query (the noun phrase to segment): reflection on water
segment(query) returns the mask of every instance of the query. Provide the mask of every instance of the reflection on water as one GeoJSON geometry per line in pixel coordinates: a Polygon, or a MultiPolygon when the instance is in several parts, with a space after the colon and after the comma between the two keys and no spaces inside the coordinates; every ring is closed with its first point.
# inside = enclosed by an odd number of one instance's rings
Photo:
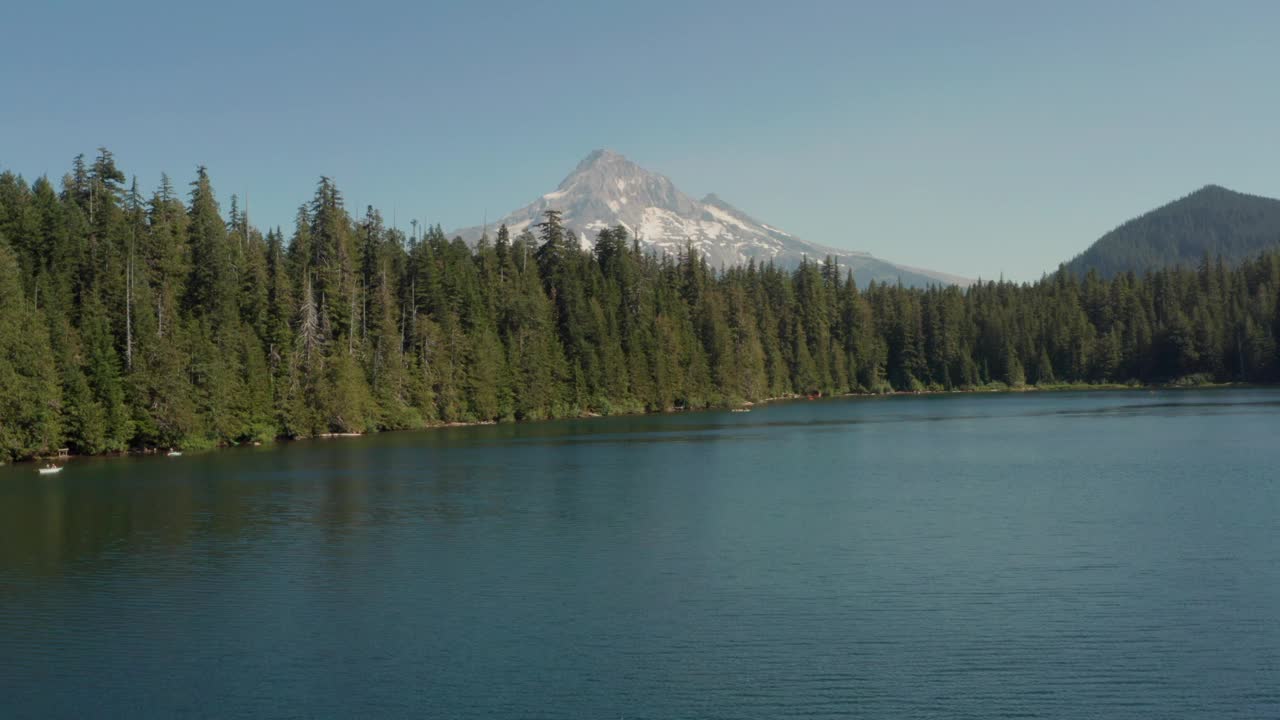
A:
{"type": "Polygon", "coordinates": [[[160,716],[729,717],[991,717],[996,716],[1263,717],[1280,715],[1280,494],[1280,394],[1272,390],[885,398],[783,403],[745,414],[705,413],[450,429],[223,451],[175,458],[77,459],[57,476],[42,479],[31,466],[0,468],[0,694],[15,717],[160,716]]]}

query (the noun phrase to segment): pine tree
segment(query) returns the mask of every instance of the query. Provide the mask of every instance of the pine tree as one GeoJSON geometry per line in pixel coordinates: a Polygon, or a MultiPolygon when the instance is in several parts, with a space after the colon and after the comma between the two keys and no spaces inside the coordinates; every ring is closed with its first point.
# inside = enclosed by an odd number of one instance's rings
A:
{"type": "Polygon", "coordinates": [[[62,429],[60,419],[61,392],[52,365],[47,359],[53,354],[42,315],[24,295],[21,285],[17,259],[4,237],[0,235],[0,308],[5,309],[0,314],[0,461],[24,458],[60,447],[62,429]]]}
{"type": "Polygon", "coordinates": [[[982,282],[967,288],[914,289],[870,282],[864,289],[832,258],[787,269],[767,263],[715,270],[692,245],[673,255],[646,254],[623,227],[603,229],[588,253],[556,210],[515,238],[505,226],[472,248],[435,225],[414,225],[413,238],[385,227],[376,209],[368,207],[358,225],[346,214],[337,185],[322,177],[311,200],[300,208],[290,241],[279,228],[261,235],[233,196],[225,223],[207,173],[200,168],[185,205],[166,177],[146,201],[104,148],[90,161],[78,156],[58,191],[45,177],[32,182],[0,170],[0,459],[21,458],[62,446],[93,453],[178,445],[213,445],[333,432],[358,432],[456,421],[525,419],[721,405],[794,393],[969,388],[988,383],[1160,382],[1185,380],[1280,381],[1280,253],[1229,264],[1211,252],[1195,268],[1076,276],[1064,268],[1036,283],[982,282]]]}
{"type": "Polygon", "coordinates": [[[193,316],[214,318],[216,322],[228,322],[236,309],[236,289],[232,273],[225,225],[220,216],[217,202],[205,167],[197,167],[197,178],[191,184],[188,231],[188,241],[192,258],[191,273],[187,286],[187,309],[193,316]]]}

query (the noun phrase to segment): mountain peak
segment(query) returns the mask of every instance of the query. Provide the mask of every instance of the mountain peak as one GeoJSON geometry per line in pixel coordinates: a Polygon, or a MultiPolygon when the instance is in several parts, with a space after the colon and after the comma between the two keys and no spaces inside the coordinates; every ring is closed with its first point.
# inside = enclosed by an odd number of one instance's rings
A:
{"type": "MultiPolygon", "coordinates": [[[[591,249],[593,239],[601,229],[622,226],[650,250],[675,256],[691,246],[714,266],[728,267],[749,262],[774,262],[783,266],[799,264],[802,258],[819,258],[831,255],[852,269],[861,284],[873,279],[919,286],[951,278],[903,267],[872,258],[868,254],[836,249],[812,243],[758,221],[711,193],[698,202],[678,189],[667,177],[641,167],[613,150],[602,148],[589,152],[555,190],[499,220],[515,235],[538,224],[547,210],[559,210],[565,227],[573,231],[584,249],[591,249]]],[[[478,239],[482,228],[470,228],[458,232],[467,241],[478,239]]]]}
{"type": "Polygon", "coordinates": [[[590,152],[578,165],[575,172],[581,172],[599,166],[603,166],[620,163],[629,163],[629,161],[622,155],[610,149],[604,148],[599,148],[590,152]]]}
{"type": "Polygon", "coordinates": [[[1207,184],[1198,189],[1151,212],[1156,213],[1164,212],[1173,209],[1187,209],[1191,207],[1206,208],[1217,210],[1227,206],[1237,206],[1244,207],[1249,206],[1274,205],[1277,201],[1271,198],[1238,191],[1216,184],[1207,184]]]}
{"type": "Polygon", "coordinates": [[[1194,267],[1206,253],[1233,264],[1280,245],[1280,200],[1243,193],[1210,183],[1191,193],[1126,222],[1103,236],[1066,265],[1069,269],[1081,275],[1093,268],[1106,278],[1128,271],[1140,273],[1172,266],[1194,267]]]}
{"type": "Polygon", "coordinates": [[[1211,183],[1205,185],[1186,196],[1189,197],[1233,196],[1243,195],[1223,186],[1211,183]]]}

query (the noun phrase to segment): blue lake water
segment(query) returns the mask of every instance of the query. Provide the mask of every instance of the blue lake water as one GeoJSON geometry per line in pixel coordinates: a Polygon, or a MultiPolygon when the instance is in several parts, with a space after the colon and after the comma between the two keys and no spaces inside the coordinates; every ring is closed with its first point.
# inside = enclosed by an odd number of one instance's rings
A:
{"type": "Polygon", "coordinates": [[[1280,718],[1280,392],[1271,389],[906,397],[780,403],[745,413],[704,413],[433,430],[154,458],[73,460],[59,476],[39,477],[31,464],[0,468],[0,716],[11,718],[168,717],[706,718],[991,717],[1280,718]]]}

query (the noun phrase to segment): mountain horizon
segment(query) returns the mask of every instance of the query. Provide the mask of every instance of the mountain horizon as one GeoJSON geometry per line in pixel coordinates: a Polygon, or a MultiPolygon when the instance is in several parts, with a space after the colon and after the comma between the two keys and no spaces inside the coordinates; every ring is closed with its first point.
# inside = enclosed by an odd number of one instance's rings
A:
{"type": "Polygon", "coordinates": [[[1255,257],[1262,252],[1280,247],[1280,200],[1236,191],[1217,184],[1208,184],[1184,196],[1127,221],[1105,234],[1065,264],[1068,270],[1081,275],[1094,269],[1105,278],[1129,271],[1140,273],[1175,266],[1194,266],[1207,254],[1231,264],[1255,257]]]}
{"type": "Polygon", "coordinates": [[[614,150],[600,147],[587,154],[554,190],[486,226],[473,226],[451,232],[474,244],[486,230],[505,224],[513,235],[534,227],[548,210],[560,210],[566,227],[572,230],[583,248],[590,248],[598,231],[621,225],[645,247],[661,254],[676,254],[689,245],[699,252],[714,266],[730,267],[754,261],[794,268],[806,258],[816,261],[832,255],[842,267],[852,270],[860,287],[872,281],[896,283],[914,287],[942,284],[969,285],[972,280],[953,274],[894,263],[861,251],[837,248],[806,240],[758,220],[711,192],[698,200],[680,190],[667,176],[645,169],[614,150]]]}

